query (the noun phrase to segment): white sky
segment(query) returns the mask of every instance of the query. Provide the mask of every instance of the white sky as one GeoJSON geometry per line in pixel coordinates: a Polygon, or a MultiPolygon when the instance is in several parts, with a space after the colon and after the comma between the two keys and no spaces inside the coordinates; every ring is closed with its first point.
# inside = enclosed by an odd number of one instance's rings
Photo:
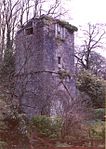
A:
{"type": "MultiPolygon", "coordinates": [[[[62,5],[64,5],[64,7],[66,7],[69,11],[70,9],[69,17],[68,15],[69,21],[70,23],[78,27],[80,25],[82,26],[88,23],[89,22],[93,24],[97,23],[101,23],[106,24],[106,0],[63,0],[63,3],[66,3],[62,5]],[[71,20],[70,18],[71,16],[71,20]]],[[[106,57],[106,49],[104,50],[102,50],[98,53],[100,53],[104,56],[106,57]]]]}
{"type": "MultiPolygon", "coordinates": [[[[69,2],[70,1],[70,6],[72,14],[73,22],[78,25],[81,24],[88,23],[86,22],[99,23],[106,23],[106,0],[72,0],[68,0],[68,4],[69,2]]],[[[69,9],[69,6],[68,7],[69,9]]]]}

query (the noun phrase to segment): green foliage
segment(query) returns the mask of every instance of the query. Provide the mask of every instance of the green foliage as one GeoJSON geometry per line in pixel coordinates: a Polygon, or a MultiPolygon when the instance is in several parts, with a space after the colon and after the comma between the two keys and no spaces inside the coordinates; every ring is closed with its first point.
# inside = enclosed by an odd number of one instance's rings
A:
{"type": "Polygon", "coordinates": [[[68,76],[70,79],[70,73],[65,70],[60,70],[58,71],[59,77],[62,81],[63,80],[67,78],[68,76]]]}
{"type": "Polygon", "coordinates": [[[39,135],[45,136],[51,138],[55,138],[59,137],[60,132],[61,128],[61,119],[59,118],[53,118],[45,116],[41,115],[43,116],[36,116],[32,118],[32,125],[36,127],[37,131],[41,134],[39,135]]]}
{"type": "Polygon", "coordinates": [[[58,23],[62,26],[66,28],[71,32],[76,31],[78,31],[78,28],[77,27],[72,25],[68,22],[64,21],[65,20],[54,19],[50,16],[46,15],[42,16],[46,19],[45,22],[47,24],[48,24],[52,21],[55,20],[53,21],[57,21],[57,23],[58,23]]]}
{"type": "Polygon", "coordinates": [[[1,134],[0,139],[0,141],[5,142],[6,142],[6,143],[8,147],[8,148],[12,148],[13,146],[17,146],[17,148],[20,148],[27,149],[29,148],[27,147],[26,146],[30,145],[29,144],[29,139],[27,133],[28,135],[28,121],[25,115],[26,114],[20,114],[17,109],[15,109],[12,107],[14,109],[10,110],[9,110],[4,113],[3,114],[2,119],[2,123],[4,124],[0,125],[0,131],[1,129],[0,136],[1,134]],[[26,147],[24,148],[24,147],[24,146],[26,147]]]}
{"type": "Polygon", "coordinates": [[[105,113],[105,109],[104,108],[100,108],[98,109],[94,109],[94,115],[95,115],[94,119],[99,120],[104,120],[105,113]]]}
{"type": "Polygon", "coordinates": [[[104,141],[105,137],[105,127],[104,122],[103,122],[99,120],[100,121],[94,121],[94,122],[90,124],[90,137],[92,138],[103,139],[104,141]]]}
{"type": "Polygon", "coordinates": [[[104,107],[105,101],[105,88],[106,84],[104,80],[99,78],[87,71],[81,71],[78,76],[77,83],[77,88],[82,92],[84,92],[91,98],[93,106],[97,108],[99,108],[104,107]]]}
{"type": "Polygon", "coordinates": [[[69,30],[70,31],[78,31],[78,28],[72,25],[65,21],[60,20],[62,21],[58,20],[59,24],[63,26],[69,30]]]}

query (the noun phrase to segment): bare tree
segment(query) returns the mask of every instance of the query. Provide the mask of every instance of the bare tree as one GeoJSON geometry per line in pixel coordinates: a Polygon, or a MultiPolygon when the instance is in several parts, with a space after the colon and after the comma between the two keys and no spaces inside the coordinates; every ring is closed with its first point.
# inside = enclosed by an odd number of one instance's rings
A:
{"type": "Polygon", "coordinates": [[[88,22],[87,29],[83,30],[82,31],[83,35],[82,40],[83,38],[83,44],[81,44],[81,45],[76,51],[75,58],[76,56],[78,64],[80,64],[82,68],[87,69],[85,70],[89,70],[90,68],[90,59],[92,51],[95,51],[99,49],[102,49],[104,44],[105,34],[106,36],[105,26],[101,24],[93,24],[93,25],[89,23],[88,22]]]}
{"type": "Polygon", "coordinates": [[[1,61],[3,60],[5,52],[9,52],[5,49],[11,50],[9,51],[13,53],[14,49],[14,39],[17,28],[18,27],[22,27],[23,24],[33,17],[39,17],[43,14],[52,16],[57,17],[64,14],[67,11],[60,12],[61,2],[60,0],[49,1],[49,2],[46,0],[14,0],[16,1],[8,0],[3,0],[1,3],[0,7],[1,7],[0,17],[1,31],[1,42],[0,57],[1,61]]]}
{"type": "Polygon", "coordinates": [[[90,68],[91,72],[95,74],[96,76],[103,77],[105,80],[106,72],[106,58],[102,56],[102,55],[98,53],[93,51],[92,53],[91,51],[90,60],[90,68]]]}
{"type": "Polygon", "coordinates": [[[54,0],[52,1],[50,0],[48,3],[47,0],[35,0],[34,3],[34,17],[38,17],[42,15],[42,14],[49,15],[56,17],[64,14],[66,11],[62,12],[61,13],[59,9],[61,6],[61,1],[59,0],[54,0]]]}
{"type": "Polygon", "coordinates": [[[19,14],[19,26],[22,27],[24,23],[28,22],[28,20],[32,17],[34,16],[32,14],[30,17],[30,14],[34,6],[34,5],[31,0],[22,0],[21,2],[20,0],[19,9],[20,9],[19,14]]]}
{"type": "Polygon", "coordinates": [[[14,42],[15,30],[17,25],[18,19],[18,13],[19,9],[18,11],[19,0],[18,0],[14,2],[11,0],[4,0],[3,2],[2,0],[1,11],[1,60],[2,62],[4,58],[4,54],[5,55],[7,51],[6,49],[10,50],[9,51],[13,52],[12,49],[13,51],[14,42]]]}

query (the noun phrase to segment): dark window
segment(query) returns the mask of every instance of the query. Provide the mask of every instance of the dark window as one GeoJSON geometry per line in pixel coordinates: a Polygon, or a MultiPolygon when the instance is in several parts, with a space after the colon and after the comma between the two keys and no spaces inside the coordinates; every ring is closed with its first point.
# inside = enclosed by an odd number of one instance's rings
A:
{"type": "Polygon", "coordinates": [[[32,28],[27,28],[26,31],[26,35],[30,35],[33,34],[33,28],[31,27],[32,28]]]}
{"type": "Polygon", "coordinates": [[[58,64],[61,64],[61,57],[58,57],[58,64]]]}

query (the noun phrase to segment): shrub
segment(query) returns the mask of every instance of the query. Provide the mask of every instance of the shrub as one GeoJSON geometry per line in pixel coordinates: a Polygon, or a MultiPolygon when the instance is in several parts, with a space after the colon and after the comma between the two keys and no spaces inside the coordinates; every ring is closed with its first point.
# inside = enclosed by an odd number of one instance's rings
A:
{"type": "Polygon", "coordinates": [[[106,82],[102,79],[92,74],[88,71],[82,71],[78,74],[77,83],[77,87],[80,91],[85,93],[90,97],[94,108],[103,108],[105,105],[105,90],[106,82]]]}
{"type": "Polygon", "coordinates": [[[90,137],[92,138],[105,139],[105,129],[104,122],[99,120],[98,121],[94,121],[90,123],[90,137]]]}
{"type": "Polygon", "coordinates": [[[32,125],[35,126],[39,134],[46,137],[53,138],[58,138],[60,133],[61,127],[61,119],[59,118],[53,118],[45,116],[36,116],[32,118],[32,125]]]}
{"type": "Polygon", "coordinates": [[[104,120],[105,113],[105,109],[103,108],[98,108],[100,109],[95,109],[94,112],[95,117],[93,117],[97,120],[104,120]]]}
{"type": "MultiPolygon", "coordinates": [[[[15,147],[17,149],[19,148],[28,149],[29,143],[28,132],[27,119],[25,115],[26,114],[21,114],[17,113],[14,109],[14,113],[13,111],[6,113],[3,114],[2,125],[4,126],[1,128],[0,135],[1,135],[0,138],[0,149],[7,145],[9,149],[10,147],[11,149],[15,147]]],[[[4,148],[6,149],[6,147],[4,148]]]]}

